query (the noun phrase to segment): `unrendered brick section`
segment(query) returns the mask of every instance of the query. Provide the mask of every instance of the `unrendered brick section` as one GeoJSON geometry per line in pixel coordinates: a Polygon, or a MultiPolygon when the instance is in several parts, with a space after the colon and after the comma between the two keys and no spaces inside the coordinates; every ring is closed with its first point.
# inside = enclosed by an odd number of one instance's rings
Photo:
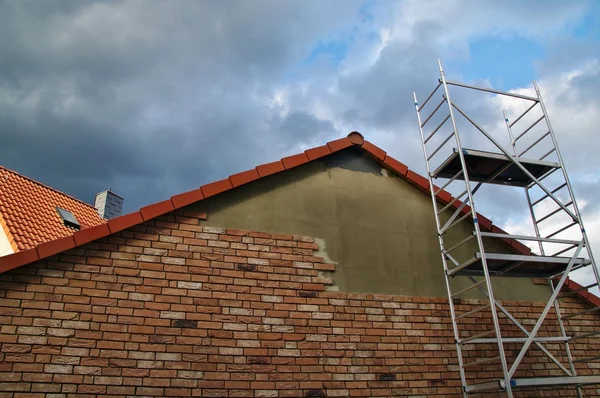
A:
{"type": "MultiPolygon", "coordinates": [[[[339,397],[462,396],[448,303],[446,299],[333,292],[326,291],[336,267],[315,256],[316,245],[311,237],[202,226],[205,215],[176,211],[34,264],[0,274],[0,397],[42,396],[267,397],[339,397]]],[[[517,376],[561,376],[561,372],[542,355],[538,349],[525,357],[523,370],[517,376]]],[[[505,307],[530,328],[545,303],[505,302],[505,307]]],[[[462,338],[492,329],[490,312],[481,312],[460,325],[462,338]]],[[[600,330],[599,318],[592,313],[569,321],[569,329],[589,333],[600,330]]],[[[466,374],[470,383],[502,376],[497,363],[474,368],[466,374]]],[[[588,357],[600,349],[597,341],[581,339],[570,345],[574,358],[588,357]]],[[[466,361],[478,361],[477,351],[489,357],[498,356],[494,344],[465,348],[466,361]]],[[[574,390],[554,389],[541,392],[520,393],[516,396],[574,396],[574,390]]],[[[582,310],[587,306],[574,298],[565,298],[561,305],[566,314],[582,310]]],[[[553,311],[539,333],[545,336],[560,331],[553,311]]],[[[456,301],[456,312],[464,313],[481,305],[478,300],[456,301]]],[[[598,371],[597,365],[577,364],[578,375],[588,375],[598,371]]],[[[522,333],[503,318],[507,337],[523,337],[522,333]]],[[[559,344],[546,346],[560,361],[567,361],[559,344]]],[[[510,363],[514,359],[519,346],[506,343],[510,363]]],[[[584,396],[599,396],[598,390],[586,387],[584,396]]]]}

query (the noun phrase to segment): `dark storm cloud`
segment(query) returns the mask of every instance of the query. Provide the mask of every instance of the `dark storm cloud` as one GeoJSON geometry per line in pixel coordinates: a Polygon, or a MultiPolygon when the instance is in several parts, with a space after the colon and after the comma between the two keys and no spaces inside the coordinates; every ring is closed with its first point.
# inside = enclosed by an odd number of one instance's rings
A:
{"type": "Polygon", "coordinates": [[[330,122],[322,122],[310,114],[295,113],[287,118],[276,109],[267,105],[277,86],[289,68],[306,58],[315,42],[349,23],[357,11],[356,3],[320,2],[307,7],[305,2],[162,2],[121,1],[99,2],[64,1],[55,3],[31,1],[2,1],[0,6],[0,134],[3,144],[0,148],[0,163],[90,202],[94,192],[110,187],[126,198],[126,208],[130,210],[282,155],[319,134],[337,135],[330,122]]]}
{"type": "MultiPolygon", "coordinates": [[[[358,1],[245,1],[229,2],[155,1],[49,2],[0,0],[0,159],[0,163],[90,202],[94,192],[110,187],[125,198],[129,210],[231,174],[346,134],[356,129],[419,172],[424,169],[411,95],[416,90],[422,100],[438,79],[436,59],[468,58],[468,37],[484,33],[522,30],[535,37],[558,28],[565,15],[579,15],[581,6],[554,2],[539,13],[539,6],[517,2],[510,7],[497,7],[495,1],[476,9],[459,5],[452,8],[445,2],[366,2],[372,6],[368,14],[358,1]],[[317,43],[330,37],[348,42],[348,56],[339,67],[327,57],[317,57],[312,64],[306,62],[317,43]],[[389,29],[394,35],[369,62],[362,63],[375,44],[363,37],[384,36],[380,29],[389,29]],[[273,99],[283,91],[283,106],[273,99]]],[[[500,116],[484,104],[460,94],[457,98],[487,126],[500,116]]],[[[461,78],[449,70],[450,77],[461,78]]]]}

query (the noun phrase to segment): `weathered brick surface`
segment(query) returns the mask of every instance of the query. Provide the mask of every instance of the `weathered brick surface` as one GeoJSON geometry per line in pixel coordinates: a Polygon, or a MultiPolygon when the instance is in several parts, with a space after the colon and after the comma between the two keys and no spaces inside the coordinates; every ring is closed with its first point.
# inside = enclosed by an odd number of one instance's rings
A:
{"type": "MultiPolygon", "coordinates": [[[[198,219],[167,215],[61,255],[0,275],[0,397],[142,396],[197,397],[340,397],[461,396],[448,304],[446,299],[326,292],[324,288],[334,267],[312,254],[316,247],[308,237],[203,227],[198,219]]],[[[526,357],[521,375],[549,376],[562,374],[537,348],[526,357]]],[[[505,306],[529,328],[543,307],[543,303],[505,302],[505,306]]],[[[490,329],[490,316],[485,311],[463,321],[460,334],[466,336],[490,329]]],[[[598,318],[592,314],[570,321],[570,327],[585,332],[600,329],[598,318]]],[[[572,347],[575,358],[598,353],[599,345],[583,339],[572,347]]],[[[500,375],[495,364],[471,368],[469,377],[483,379],[500,375]]],[[[586,305],[570,298],[562,305],[566,312],[582,310],[586,305]]],[[[540,335],[558,331],[555,314],[550,315],[540,335]]],[[[481,304],[476,300],[458,302],[457,310],[463,313],[481,304]]],[[[545,396],[574,396],[574,390],[546,390],[545,396]]],[[[493,345],[479,347],[488,357],[498,355],[493,345]]],[[[591,374],[594,365],[579,364],[579,374],[591,374]]],[[[564,361],[559,344],[548,344],[548,348],[564,361]]],[[[474,361],[478,353],[469,345],[465,351],[474,361]]],[[[518,345],[507,344],[510,357],[514,358],[518,345]]],[[[506,328],[511,336],[522,337],[514,326],[506,328]]],[[[596,389],[587,389],[587,396],[597,396],[596,389]]],[[[528,392],[520,396],[541,396],[538,392],[528,392]]]]}

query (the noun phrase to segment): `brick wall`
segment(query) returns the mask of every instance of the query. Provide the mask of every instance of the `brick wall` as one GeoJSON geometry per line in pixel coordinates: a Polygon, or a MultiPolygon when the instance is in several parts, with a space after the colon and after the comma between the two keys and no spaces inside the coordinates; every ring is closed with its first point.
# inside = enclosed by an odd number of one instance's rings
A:
{"type": "MultiPolygon", "coordinates": [[[[447,301],[443,299],[326,292],[334,266],[313,255],[316,247],[311,238],[204,227],[194,214],[180,213],[160,218],[33,265],[22,267],[0,275],[0,397],[142,396],[261,397],[338,397],[446,396],[461,395],[447,301]]],[[[527,356],[524,375],[560,375],[538,349],[527,356]]],[[[530,328],[543,303],[505,302],[506,307],[530,328]]],[[[466,335],[490,329],[489,313],[481,313],[464,322],[462,333],[466,335]]],[[[572,322],[572,326],[586,332],[600,327],[597,316],[589,315],[572,322]]],[[[574,356],[587,356],[600,348],[584,340],[574,347],[574,356]]],[[[470,375],[482,378],[498,375],[496,364],[474,368],[470,375]]],[[[566,311],[576,311],[586,306],[574,299],[565,301],[566,311]]],[[[546,396],[573,396],[573,390],[550,390],[546,396]]],[[[464,312],[480,303],[474,300],[461,302],[457,308],[464,312]]],[[[554,315],[550,315],[542,334],[557,328],[554,315]]],[[[496,356],[492,345],[482,348],[488,356],[496,356]]],[[[580,375],[592,372],[588,365],[580,365],[580,375]]],[[[557,345],[547,346],[560,357],[557,345]]],[[[522,337],[513,326],[509,334],[522,337]]],[[[513,357],[518,346],[508,345],[513,357]]],[[[598,395],[592,388],[587,394],[598,395]]],[[[475,359],[475,351],[467,351],[475,359]]]]}

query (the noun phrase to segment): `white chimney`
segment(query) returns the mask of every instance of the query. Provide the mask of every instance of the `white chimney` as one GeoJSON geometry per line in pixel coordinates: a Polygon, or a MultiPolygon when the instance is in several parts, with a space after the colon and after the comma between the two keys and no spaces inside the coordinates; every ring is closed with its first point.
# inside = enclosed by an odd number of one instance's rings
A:
{"type": "Polygon", "coordinates": [[[123,202],[123,198],[119,196],[112,192],[110,188],[109,189],[96,194],[95,197],[95,207],[98,211],[101,217],[107,219],[111,219],[120,215],[122,211],[123,202]]]}

